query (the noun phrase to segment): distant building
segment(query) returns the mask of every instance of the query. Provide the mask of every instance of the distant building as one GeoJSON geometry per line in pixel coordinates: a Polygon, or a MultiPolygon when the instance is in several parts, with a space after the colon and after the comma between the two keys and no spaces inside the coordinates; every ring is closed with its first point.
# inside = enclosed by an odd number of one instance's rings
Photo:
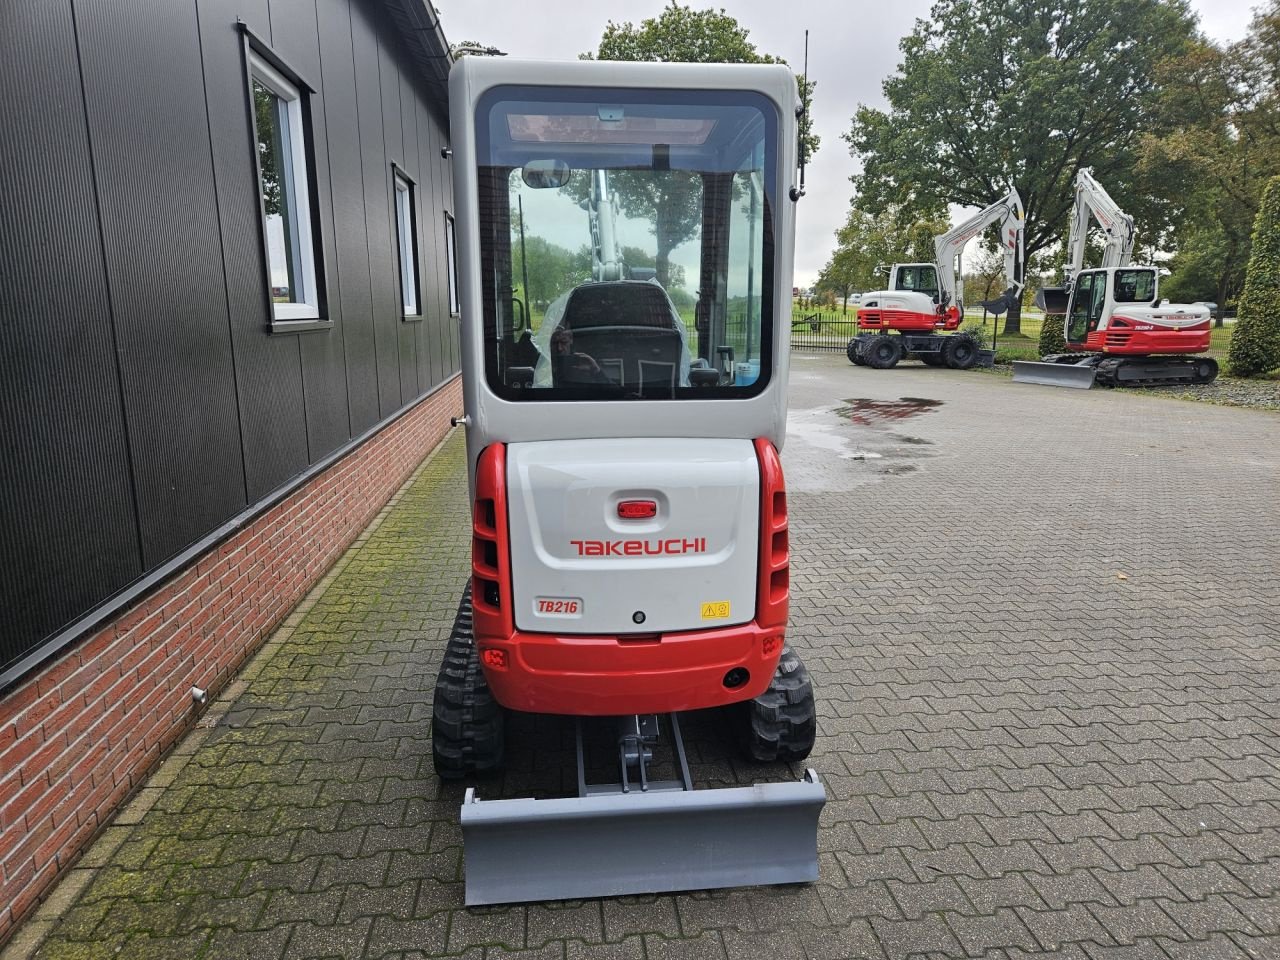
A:
{"type": "Polygon", "coordinates": [[[0,678],[0,943],[192,721],[192,686],[216,691],[326,570],[441,437],[460,408],[458,303],[453,262],[447,103],[448,47],[427,0],[265,0],[255,4],[138,0],[122,5],[47,0],[6,6],[0,127],[5,139],[0,198],[0,678]]]}

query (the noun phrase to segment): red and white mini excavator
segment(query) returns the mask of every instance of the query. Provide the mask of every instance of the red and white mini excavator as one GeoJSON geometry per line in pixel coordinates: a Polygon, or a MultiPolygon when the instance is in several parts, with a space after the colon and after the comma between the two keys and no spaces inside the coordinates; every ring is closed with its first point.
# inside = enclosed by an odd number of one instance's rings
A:
{"type": "Polygon", "coordinates": [[[1040,361],[1014,361],[1014,381],[1088,389],[1093,386],[1151,386],[1209,383],[1217,377],[1218,363],[1210,357],[1193,356],[1210,348],[1210,311],[1206,306],[1161,303],[1158,294],[1158,271],[1154,266],[1130,266],[1135,239],[1134,219],[1121,210],[1086,167],[1077,172],[1073,218],[1070,225],[1065,286],[1042,288],[1035,301],[1048,314],[1065,314],[1064,337],[1069,353],[1046,356],[1040,361]],[[1101,227],[1105,244],[1101,269],[1082,270],[1091,217],[1101,227]]]}
{"type": "Polygon", "coordinates": [[[783,66],[520,61],[469,57],[454,65],[450,81],[467,452],[473,505],[471,573],[435,688],[432,730],[434,764],[441,778],[469,780],[502,769],[505,714],[517,711],[577,717],[577,795],[556,799],[481,799],[468,787],[461,812],[468,905],[816,880],[816,829],[825,791],[811,769],[797,781],[695,791],[681,736],[682,712],[722,708],[750,759],[802,762],[816,741],[815,701],[809,674],[787,642],[790,562],[787,501],[779,454],[785,433],[793,246],[798,93],[795,77],[783,66]],[[585,755],[600,726],[608,727],[614,782],[589,782],[596,767],[585,755]]]}
{"type": "Polygon", "coordinates": [[[969,370],[979,360],[980,342],[966,335],[947,335],[938,331],[955,331],[964,320],[963,279],[957,265],[965,246],[990,225],[998,223],[1008,286],[1003,296],[982,304],[998,316],[1016,301],[1023,288],[1017,273],[1022,262],[1025,219],[1021,199],[1012,185],[1004,196],[944,234],[935,237],[935,263],[894,264],[890,270],[890,289],[864,294],[857,315],[860,333],[848,342],[847,355],[852,363],[879,369],[891,368],[908,355],[914,355],[927,365],[969,370]]]}

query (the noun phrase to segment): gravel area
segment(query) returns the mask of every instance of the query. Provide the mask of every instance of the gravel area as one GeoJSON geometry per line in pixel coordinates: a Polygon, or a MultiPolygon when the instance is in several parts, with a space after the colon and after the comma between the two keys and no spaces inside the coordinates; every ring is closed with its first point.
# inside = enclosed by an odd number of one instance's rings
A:
{"type": "MultiPolygon", "coordinates": [[[[1176,386],[1159,389],[1149,388],[1121,388],[1123,392],[1141,393],[1147,395],[1168,397],[1181,400],[1212,403],[1222,405],[1280,411],[1280,379],[1244,379],[1219,376],[1212,384],[1176,386]]],[[[1011,364],[1000,364],[982,371],[1007,378],[1012,376],[1013,370],[1011,364]]]]}
{"type": "Polygon", "coordinates": [[[1181,399],[1252,408],[1272,410],[1280,410],[1280,379],[1243,379],[1219,376],[1212,384],[1172,387],[1155,390],[1148,388],[1145,392],[1181,399]]]}

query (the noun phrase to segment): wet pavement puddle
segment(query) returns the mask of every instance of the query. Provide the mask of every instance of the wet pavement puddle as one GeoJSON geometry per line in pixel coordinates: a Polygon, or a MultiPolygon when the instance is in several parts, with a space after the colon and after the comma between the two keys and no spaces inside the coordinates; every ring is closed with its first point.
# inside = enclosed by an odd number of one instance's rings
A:
{"type": "Polygon", "coordinates": [[[860,398],[849,398],[842,401],[844,405],[835,409],[835,413],[853,423],[871,426],[886,421],[904,420],[925,413],[942,405],[942,401],[913,397],[902,397],[895,401],[860,398]]]}
{"type": "Polygon", "coordinates": [[[896,400],[849,398],[838,401],[838,405],[791,411],[788,420],[788,455],[785,462],[789,486],[814,491],[843,489],[915,472],[921,469],[913,462],[935,456],[923,448],[934,445],[932,440],[888,429],[942,406],[942,401],[916,397],[902,397],[896,400]],[[864,462],[864,467],[853,467],[849,462],[864,462]]]}

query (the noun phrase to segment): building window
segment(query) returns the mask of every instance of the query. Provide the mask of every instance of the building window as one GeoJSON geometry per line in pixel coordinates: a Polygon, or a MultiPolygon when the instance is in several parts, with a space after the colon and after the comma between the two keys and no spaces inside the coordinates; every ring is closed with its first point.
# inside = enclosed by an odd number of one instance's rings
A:
{"type": "Polygon", "coordinates": [[[451,316],[460,316],[460,308],[458,288],[458,277],[454,218],[446,212],[445,217],[445,232],[448,282],[449,310],[451,316]]]}
{"type": "Polygon", "coordinates": [[[300,88],[280,71],[251,51],[249,55],[251,91],[253,100],[260,197],[263,211],[266,254],[274,320],[314,320],[320,317],[320,296],[312,220],[308,165],[310,145],[300,88]]]}
{"type": "Polygon", "coordinates": [[[405,316],[416,316],[420,313],[419,304],[416,235],[416,213],[414,185],[397,169],[393,173],[396,227],[402,308],[405,316]]]}

